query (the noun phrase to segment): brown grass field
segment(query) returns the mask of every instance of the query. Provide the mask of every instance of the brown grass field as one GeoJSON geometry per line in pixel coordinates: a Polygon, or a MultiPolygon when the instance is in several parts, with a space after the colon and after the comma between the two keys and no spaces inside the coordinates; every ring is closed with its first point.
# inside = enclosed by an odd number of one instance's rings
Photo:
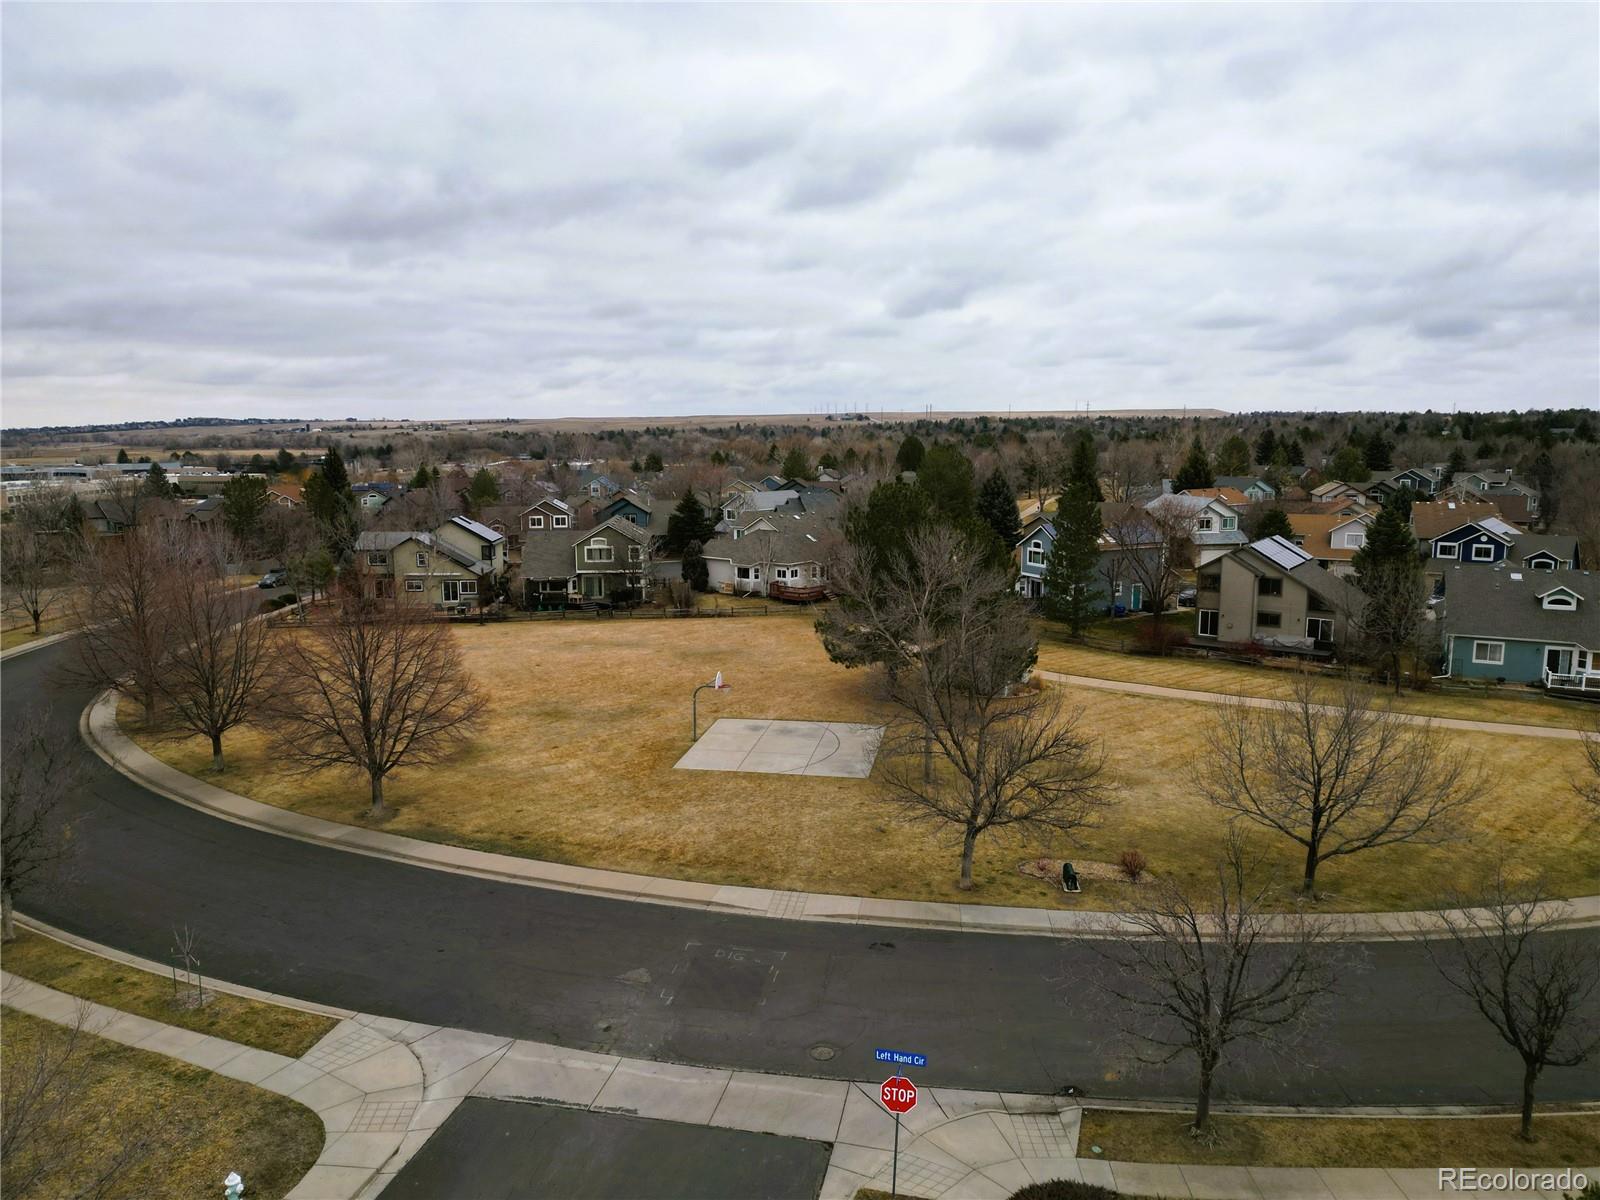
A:
{"type": "MultiPolygon", "coordinates": [[[[457,630],[467,667],[490,697],[490,709],[472,747],[448,766],[397,772],[386,786],[391,832],[517,855],[657,875],[806,891],[1054,907],[1113,908],[1124,885],[1096,884],[1074,898],[1017,871],[1020,860],[1047,852],[1076,860],[1114,862],[1125,847],[1143,850],[1153,871],[1193,883],[1203,877],[1222,845],[1224,822],[1190,784],[1210,705],[1068,689],[1087,727],[1105,738],[1108,780],[1120,802],[1080,846],[1020,844],[986,835],[979,841],[973,893],[956,890],[957,846],[947,832],[905,822],[879,799],[874,781],[672,770],[689,743],[689,692],[722,669],[733,690],[701,695],[701,722],[730,717],[871,721],[879,717],[869,675],[830,664],[808,620],[798,615],[712,620],[518,622],[457,630]]],[[[1578,743],[1508,736],[1445,734],[1469,754],[1492,752],[1491,784],[1464,841],[1441,847],[1395,847],[1328,862],[1318,874],[1329,910],[1362,910],[1426,906],[1469,865],[1505,859],[1546,872],[1554,886],[1570,894],[1593,890],[1598,847],[1568,784],[1582,760],[1578,743]]],[[[364,821],[365,781],[337,771],[299,779],[273,768],[263,734],[246,728],[224,742],[230,768],[213,782],[261,800],[344,823],[364,821]]],[[[196,775],[207,771],[210,753],[199,740],[159,741],[136,729],[137,712],[124,711],[129,731],[167,762],[196,775]]],[[[1298,880],[1297,845],[1261,837],[1286,886],[1298,880]]]]}
{"type": "MultiPolygon", "coordinates": [[[[271,1092],[163,1056],[96,1037],[90,1039],[87,1079],[81,1100],[66,1108],[64,1125],[52,1132],[72,1148],[62,1156],[62,1167],[43,1178],[38,1195],[77,1196],[94,1180],[83,1173],[83,1162],[106,1162],[129,1132],[180,1122],[183,1130],[174,1155],[161,1154],[131,1163],[114,1183],[115,1195],[158,1197],[221,1195],[222,1181],[231,1169],[245,1177],[249,1197],[266,1200],[287,1195],[321,1153],[325,1130],[313,1110],[271,1092]]],[[[25,1062],[39,1038],[50,1035],[49,1023],[7,1008],[0,1021],[9,1061],[25,1062]]]]}
{"type": "Polygon", "coordinates": [[[1291,1167],[1367,1167],[1422,1168],[1464,1163],[1483,1168],[1522,1167],[1549,1169],[1567,1166],[1588,1167],[1600,1160],[1600,1114],[1535,1115],[1533,1144],[1518,1139],[1519,1117],[1446,1119],[1402,1118],[1312,1118],[1212,1115],[1216,1143],[1207,1146],[1189,1135],[1190,1114],[1089,1110],[1084,1111],[1079,1153],[1089,1158],[1089,1146],[1099,1145],[1107,1161],[1291,1167]]]}

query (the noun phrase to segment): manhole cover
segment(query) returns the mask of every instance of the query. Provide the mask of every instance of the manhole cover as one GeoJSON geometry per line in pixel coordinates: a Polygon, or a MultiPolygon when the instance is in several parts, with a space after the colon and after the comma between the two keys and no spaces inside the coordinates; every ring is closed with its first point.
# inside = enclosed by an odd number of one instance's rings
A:
{"type": "Polygon", "coordinates": [[[831,1061],[836,1055],[837,1051],[834,1047],[824,1044],[819,1044],[810,1048],[810,1056],[816,1061],[831,1061]]]}
{"type": "Polygon", "coordinates": [[[868,944],[869,951],[886,952],[891,952],[895,950],[895,943],[891,941],[875,941],[868,944]]]}

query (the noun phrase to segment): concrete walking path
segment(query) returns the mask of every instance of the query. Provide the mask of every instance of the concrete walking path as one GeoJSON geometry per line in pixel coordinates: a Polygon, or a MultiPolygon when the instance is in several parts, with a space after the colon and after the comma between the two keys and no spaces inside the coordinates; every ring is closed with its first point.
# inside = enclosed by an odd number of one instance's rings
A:
{"type": "MultiPolygon", "coordinates": [[[[1283,701],[1265,697],[1243,696],[1084,676],[1035,669],[1032,674],[1047,681],[1094,689],[1163,699],[1215,704],[1238,701],[1250,708],[1264,709],[1279,705],[1283,701]]],[[[1422,714],[1397,714],[1410,724],[1427,724],[1440,729],[1576,741],[1584,736],[1579,729],[1429,716],[1422,714]]]]}
{"type": "MultiPolygon", "coordinates": [[[[153,792],[224,819],[285,837],[438,870],[550,889],[774,919],[935,929],[1028,936],[1095,938],[1127,936],[1131,928],[1115,913],[887,899],[811,893],[680,880],[548,862],[430,842],[297,813],[243,797],[179,771],[150,755],[122,732],[116,720],[116,692],[101,694],[84,712],[79,729],[90,747],[111,766],[153,792]]],[[[1386,940],[1416,936],[1417,929],[1441,931],[1438,913],[1330,913],[1326,918],[1357,939],[1386,940]]],[[[1569,927],[1600,926],[1600,895],[1555,902],[1559,924],[1569,927]]]]}
{"type": "MultiPolygon", "coordinates": [[[[895,1125],[871,1084],[655,1062],[358,1013],[345,1013],[343,1021],[298,1061],[90,1003],[92,1033],[173,1057],[287,1096],[317,1111],[329,1135],[321,1157],[290,1195],[291,1200],[373,1200],[467,1096],[558,1105],[686,1124],[768,1133],[832,1144],[831,1156],[819,1200],[850,1200],[861,1186],[888,1188],[895,1125]]],[[[1438,1200],[1437,1170],[1217,1167],[1109,1162],[1079,1155],[1080,1103],[1052,1096],[921,1087],[917,1107],[902,1119],[898,1183],[903,1192],[930,1200],[1001,1200],[1028,1183],[1053,1179],[1083,1180],[1135,1195],[1256,1200],[1438,1200]]],[[[71,1024],[84,1000],[2,973],[4,1003],[56,1023],[71,1024]]],[[[1483,1109],[1323,1109],[1320,1115],[1386,1117],[1476,1115],[1483,1109]]],[[[25,920],[46,935],[141,969],[160,971],[161,966],[25,920]]],[[[1222,1105],[1218,1110],[1314,1117],[1318,1110],[1222,1105]]],[[[218,989],[299,1008],[297,1001],[213,981],[218,989]]]]}

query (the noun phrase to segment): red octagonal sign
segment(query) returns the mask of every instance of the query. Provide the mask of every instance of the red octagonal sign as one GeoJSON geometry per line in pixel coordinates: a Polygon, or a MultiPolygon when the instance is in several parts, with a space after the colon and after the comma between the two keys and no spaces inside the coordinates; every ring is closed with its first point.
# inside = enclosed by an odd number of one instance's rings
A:
{"type": "Polygon", "coordinates": [[[881,1086],[880,1093],[882,1102],[889,1111],[900,1114],[910,1111],[917,1104],[917,1090],[915,1084],[906,1077],[895,1076],[885,1080],[881,1086]]]}

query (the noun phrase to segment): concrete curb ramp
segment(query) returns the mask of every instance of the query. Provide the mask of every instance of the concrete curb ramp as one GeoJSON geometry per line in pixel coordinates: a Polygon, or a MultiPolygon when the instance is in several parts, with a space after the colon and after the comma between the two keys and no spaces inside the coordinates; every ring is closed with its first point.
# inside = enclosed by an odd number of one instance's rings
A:
{"type": "MultiPolygon", "coordinates": [[[[224,819],[282,836],[423,867],[531,886],[748,916],[1015,935],[1083,938],[1126,937],[1132,929],[1115,913],[881,899],[714,884],[558,864],[435,843],[304,815],[248,799],[176,770],[144,751],[121,731],[116,720],[117,693],[108,690],[86,707],[79,728],[86,741],[109,765],[153,792],[224,819]]],[[[1416,936],[1417,928],[1442,930],[1437,913],[1331,913],[1324,918],[1353,938],[1387,940],[1416,936]]],[[[1600,926],[1600,895],[1556,902],[1557,923],[1570,927],[1600,926]]]]}

